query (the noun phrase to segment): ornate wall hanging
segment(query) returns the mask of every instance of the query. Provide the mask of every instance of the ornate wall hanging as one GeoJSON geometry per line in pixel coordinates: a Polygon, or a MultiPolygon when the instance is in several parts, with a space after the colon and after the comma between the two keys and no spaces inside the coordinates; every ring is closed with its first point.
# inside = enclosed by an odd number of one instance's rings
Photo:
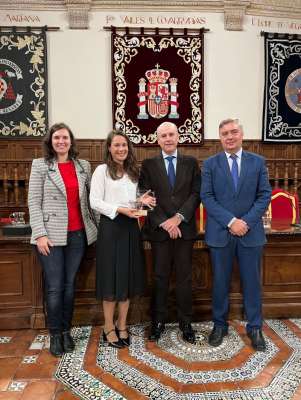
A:
{"type": "Polygon", "coordinates": [[[180,135],[179,143],[185,145],[198,145],[203,142],[203,111],[204,107],[203,94],[203,39],[204,29],[192,32],[185,29],[180,33],[175,33],[172,29],[168,30],[168,34],[164,34],[157,29],[151,34],[145,34],[142,27],[139,34],[130,33],[128,27],[124,35],[115,33],[117,28],[112,27],[112,83],[113,105],[113,126],[125,132],[133,143],[139,145],[151,145],[157,143],[156,130],[159,124],[165,121],[173,122],[177,125],[180,135]]]}
{"type": "Polygon", "coordinates": [[[45,135],[48,123],[47,118],[47,88],[46,35],[45,28],[40,32],[34,33],[29,30],[26,32],[16,32],[15,30],[8,32],[0,32],[0,137],[39,137],[45,135]]]}
{"type": "Polygon", "coordinates": [[[264,32],[265,42],[265,85],[264,98],[263,121],[263,142],[292,143],[301,142],[301,36],[282,34],[276,34],[264,32]]]}

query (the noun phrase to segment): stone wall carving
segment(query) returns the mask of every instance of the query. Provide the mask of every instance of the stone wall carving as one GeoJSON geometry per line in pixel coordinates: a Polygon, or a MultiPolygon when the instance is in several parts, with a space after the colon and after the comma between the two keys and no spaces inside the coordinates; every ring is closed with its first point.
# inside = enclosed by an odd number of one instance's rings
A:
{"type": "Polygon", "coordinates": [[[69,24],[69,28],[72,29],[88,29],[89,27],[89,13],[91,6],[91,0],[65,0],[65,3],[67,8],[69,24]]]}
{"type": "Polygon", "coordinates": [[[166,0],[163,2],[159,0],[61,0],[1,0],[0,9],[9,10],[42,10],[46,11],[57,10],[65,10],[68,15],[70,29],[89,29],[89,14],[94,11],[111,10],[131,10],[176,11],[217,12],[224,13],[225,30],[243,30],[243,15],[249,15],[293,18],[296,20],[301,20],[301,0],[207,0],[201,1],[183,0],[179,1],[175,0],[166,0]]]}

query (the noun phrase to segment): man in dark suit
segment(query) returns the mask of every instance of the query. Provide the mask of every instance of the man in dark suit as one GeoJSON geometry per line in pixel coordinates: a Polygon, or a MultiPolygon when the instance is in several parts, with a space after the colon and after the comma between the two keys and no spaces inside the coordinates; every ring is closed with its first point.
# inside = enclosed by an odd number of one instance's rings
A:
{"type": "Polygon", "coordinates": [[[219,136],[224,151],[206,160],[203,165],[202,174],[201,200],[207,210],[207,217],[205,233],[205,240],[210,249],[213,271],[213,318],[214,326],[209,338],[209,344],[213,346],[219,346],[228,331],[227,317],[229,305],[229,293],[233,263],[235,256],[238,261],[243,290],[244,308],[247,320],[247,333],[255,350],[264,351],[266,347],[262,332],[261,293],[260,265],[263,246],[266,241],[262,220],[262,216],[269,205],[271,194],[271,189],[264,160],[261,156],[242,150],[243,131],[237,119],[228,119],[221,122],[219,126],[219,136]]]}
{"type": "Polygon", "coordinates": [[[157,129],[158,143],[162,150],[160,155],[143,161],[139,183],[140,188],[154,190],[157,203],[155,209],[148,213],[143,230],[147,238],[151,241],[154,269],[154,280],[153,319],[149,339],[153,341],[158,340],[164,330],[167,316],[167,304],[169,280],[172,267],[176,270],[176,295],[179,324],[184,340],[194,344],[195,334],[191,326],[192,312],[192,255],[193,243],[196,237],[195,211],[199,204],[200,177],[198,164],[195,158],[181,154],[177,149],[179,135],[175,124],[168,122],[164,122],[157,129]]]}

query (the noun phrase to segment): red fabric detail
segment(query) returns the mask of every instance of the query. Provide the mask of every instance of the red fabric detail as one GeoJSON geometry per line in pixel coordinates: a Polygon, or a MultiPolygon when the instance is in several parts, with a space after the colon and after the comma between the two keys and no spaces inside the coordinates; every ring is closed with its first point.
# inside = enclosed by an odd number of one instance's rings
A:
{"type": "Polygon", "coordinates": [[[297,194],[292,194],[284,190],[280,189],[275,189],[272,191],[271,202],[271,214],[272,220],[284,220],[290,223],[299,223],[299,200],[297,194]]]}
{"type": "Polygon", "coordinates": [[[80,208],[79,195],[79,186],[74,164],[72,161],[65,163],[57,163],[63,180],[65,185],[67,196],[68,218],[68,231],[73,231],[83,229],[84,225],[82,217],[80,208]]]}
{"type": "Polygon", "coordinates": [[[3,217],[1,218],[0,219],[0,224],[10,224],[12,222],[11,218],[7,217],[3,217]]]}

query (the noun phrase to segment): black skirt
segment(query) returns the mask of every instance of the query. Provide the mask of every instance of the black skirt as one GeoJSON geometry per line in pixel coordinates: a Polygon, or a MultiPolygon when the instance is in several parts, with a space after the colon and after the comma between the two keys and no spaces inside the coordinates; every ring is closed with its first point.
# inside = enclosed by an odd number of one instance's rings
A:
{"type": "Polygon", "coordinates": [[[99,226],[96,248],[96,295],[97,299],[111,301],[124,301],[144,293],[146,280],[144,257],[140,231],[137,220],[120,214],[113,220],[105,216],[101,216],[99,226]]]}

